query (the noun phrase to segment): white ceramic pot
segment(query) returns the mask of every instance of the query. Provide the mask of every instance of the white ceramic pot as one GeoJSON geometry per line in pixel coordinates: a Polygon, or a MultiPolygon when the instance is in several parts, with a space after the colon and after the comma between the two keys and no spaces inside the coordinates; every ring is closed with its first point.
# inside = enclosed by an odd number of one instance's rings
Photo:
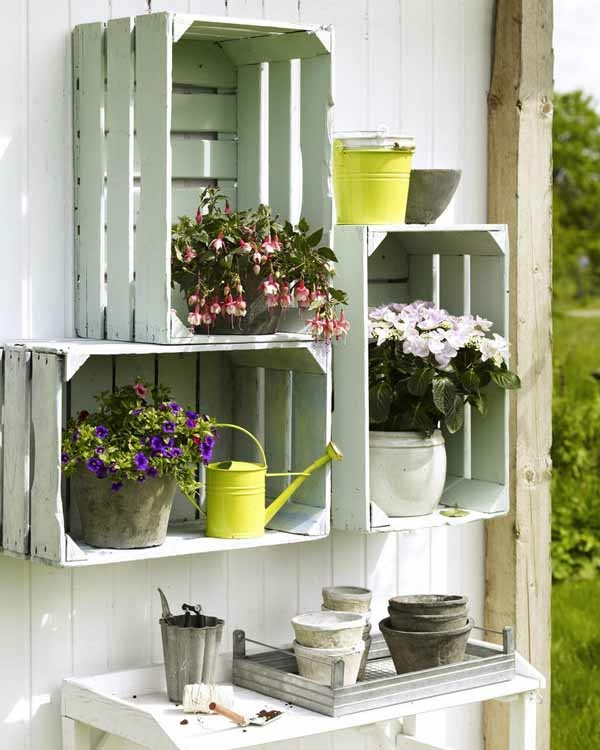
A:
{"type": "Polygon", "coordinates": [[[366,623],[364,615],[356,613],[332,611],[325,611],[302,614],[292,618],[292,624],[295,634],[296,640],[300,645],[312,648],[350,648],[361,641],[364,627],[366,623]]]}
{"type": "Polygon", "coordinates": [[[355,685],[365,650],[365,642],[361,640],[355,645],[348,648],[312,648],[304,646],[295,641],[293,645],[299,674],[320,684],[331,686],[332,678],[332,667],[334,662],[340,659],[344,660],[344,686],[355,685]]]}
{"type": "Polygon", "coordinates": [[[429,514],[437,507],[443,491],[446,475],[446,454],[444,437],[441,430],[436,430],[429,436],[420,432],[396,432],[370,431],[370,498],[390,517],[416,516],[429,514]]]}

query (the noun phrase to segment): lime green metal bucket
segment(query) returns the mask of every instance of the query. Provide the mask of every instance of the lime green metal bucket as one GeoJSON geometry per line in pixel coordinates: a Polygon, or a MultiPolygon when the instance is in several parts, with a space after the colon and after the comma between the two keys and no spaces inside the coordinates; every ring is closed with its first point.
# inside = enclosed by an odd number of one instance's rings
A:
{"type": "Polygon", "coordinates": [[[337,219],[338,224],[378,224],[389,225],[404,223],[407,203],[412,160],[415,148],[414,139],[405,137],[393,137],[383,134],[349,134],[335,139],[334,144],[333,171],[337,219]]]}
{"type": "Polygon", "coordinates": [[[302,472],[267,473],[266,455],[261,444],[253,434],[241,427],[229,424],[218,424],[217,427],[235,429],[250,437],[258,447],[262,460],[261,464],[242,461],[225,461],[210,463],[206,468],[206,512],[207,518],[206,533],[208,537],[229,538],[250,538],[263,536],[266,525],[291,497],[299,486],[317,469],[325,465],[332,460],[341,460],[344,456],[333,443],[329,443],[324,454],[315,461],[302,472]],[[266,478],[295,475],[296,479],[266,508],[266,478]]]}

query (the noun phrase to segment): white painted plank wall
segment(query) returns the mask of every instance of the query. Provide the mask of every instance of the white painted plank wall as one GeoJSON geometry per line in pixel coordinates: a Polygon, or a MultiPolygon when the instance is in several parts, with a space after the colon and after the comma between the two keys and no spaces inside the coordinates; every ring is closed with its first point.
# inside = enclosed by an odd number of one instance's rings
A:
{"type": "MultiPolygon", "coordinates": [[[[285,638],[287,628],[276,619],[320,605],[320,587],[333,581],[363,583],[375,588],[374,619],[384,616],[387,596],[397,592],[461,590],[471,596],[475,617],[481,622],[484,587],[482,529],[476,524],[457,528],[368,537],[338,534],[322,542],[258,551],[247,551],[72,571],[50,569],[0,557],[0,589],[12,606],[2,617],[0,645],[0,747],[12,750],[60,750],[59,691],[61,677],[159,661],[157,584],[169,592],[174,604],[188,598],[227,618],[229,639],[233,625],[244,624],[277,640],[285,638]],[[252,592],[251,611],[243,593],[252,592]]],[[[492,0],[205,0],[152,0],[153,9],[334,24],[336,33],[335,128],[340,130],[376,127],[382,123],[417,137],[416,166],[458,166],[463,169],[462,184],[446,219],[464,222],[485,221],[486,99],[489,71],[492,0]]],[[[8,31],[0,48],[0,60],[11,74],[0,79],[0,241],[3,249],[0,279],[0,341],[14,336],[60,337],[73,331],[73,297],[70,31],[75,24],[144,13],[147,0],[30,0],[27,13],[19,0],[0,3],[0,27],[8,31]]],[[[480,713],[477,708],[457,709],[428,721],[426,740],[471,750],[482,748],[480,713]]],[[[280,750],[373,750],[376,746],[364,733],[352,731],[286,743],[280,750]]]]}

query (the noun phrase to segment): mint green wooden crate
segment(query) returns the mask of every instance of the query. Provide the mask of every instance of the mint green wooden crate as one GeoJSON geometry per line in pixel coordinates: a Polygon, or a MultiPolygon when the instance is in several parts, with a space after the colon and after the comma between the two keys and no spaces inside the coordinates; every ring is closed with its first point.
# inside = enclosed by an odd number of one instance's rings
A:
{"type": "Polygon", "coordinates": [[[334,232],[336,253],[339,260],[337,283],[350,294],[347,315],[351,328],[348,340],[334,347],[334,400],[333,431],[344,446],[345,462],[333,468],[332,528],[366,532],[377,532],[459,524],[506,514],[509,508],[509,435],[508,428],[509,394],[499,389],[489,390],[489,413],[483,418],[466,406],[466,429],[447,438],[448,476],[440,508],[430,516],[390,519],[370,499],[368,365],[368,307],[392,302],[406,302],[418,299],[434,301],[454,314],[471,312],[494,321],[494,332],[508,336],[508,231],[504,225],[473,225],[449,227],[402,225],[392,227],[336,226],[334,232]],[[468,515],[452,518],[442,514],[446,508],[456,506],[469,511],[468,515]]]}
{"type": "MultiPolygon", "coordinates": [[[[185,213],[195,215],[200,189],[217,183],[239,208],[249,208],[268,201],[282,216],[296,222],[303,214],[312,225],[331,230],[331,68],[332,30],[325,28],[199,17],[166,13],[156,13],[76,26],[73,33],[76,304],[76,331],[82,337],[167,344],[188,341],[209,343],[214,337],[191,335],[186,326],[185,302],[177,290],[170,290],[170,229],[172,220],[185,213]]],[[[274,340],[291,338],[281,333],[274,340]]]]}

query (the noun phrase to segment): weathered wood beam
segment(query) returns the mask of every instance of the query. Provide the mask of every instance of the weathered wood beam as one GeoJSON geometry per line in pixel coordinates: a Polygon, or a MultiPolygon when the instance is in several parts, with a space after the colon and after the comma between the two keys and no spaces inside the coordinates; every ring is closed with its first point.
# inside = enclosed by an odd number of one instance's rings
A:
{"type": "MultiPolygon", "coordinates": [[[[552,71],[552,0],[496,0],[492,75],[488,112],[488,221],[509,224],[511,253],[510,264],[512,364],[521,377],[523,386],[511,402],[511,510],[508,517],[486,523],[486,620],[490,627],[498,628],[510,622],[516,625],[517,650],[549,678],[550,668],[550,611],[551,591],[550,548],[550,473],[552,368],[551,363],[551,221],[552,71]]],[[[486,750],[506,750],[509,741],[508,714],[505,706],[488,705],[485,714],[486,750]]],[[[538,750],[550,749],[550,703],[548,690],[539,709],[538,750]]]]}

